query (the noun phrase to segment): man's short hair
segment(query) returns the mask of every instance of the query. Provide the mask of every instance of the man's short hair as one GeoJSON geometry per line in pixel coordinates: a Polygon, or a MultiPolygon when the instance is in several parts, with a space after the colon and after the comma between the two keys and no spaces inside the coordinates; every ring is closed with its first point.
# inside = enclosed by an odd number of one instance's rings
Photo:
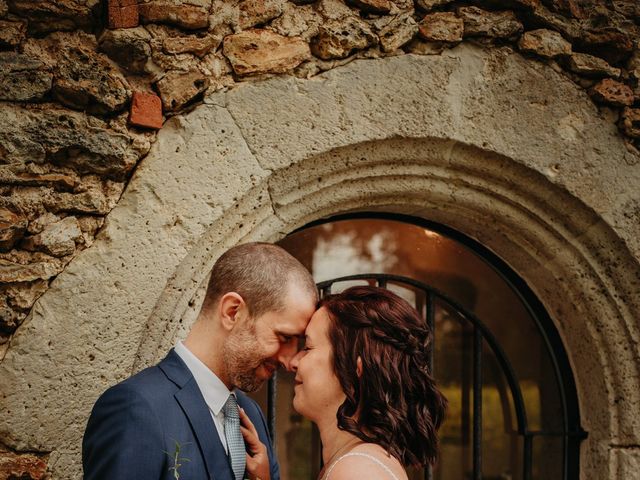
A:
{"type": "Polygon", "coordinates": [[[277,245],[260,242],[253,242],[235,246],[224,253],[214,264],[206,293],[204,307],[215,305],[223,295],[229,292],[235,292],[242,296],[247,306],[250,316],[254,318],[272,311],[283,311],[290,286],[295,284],[312,296],[317,301],[317,291],[315,283],[309,271],[293,256],[277,245]]]}

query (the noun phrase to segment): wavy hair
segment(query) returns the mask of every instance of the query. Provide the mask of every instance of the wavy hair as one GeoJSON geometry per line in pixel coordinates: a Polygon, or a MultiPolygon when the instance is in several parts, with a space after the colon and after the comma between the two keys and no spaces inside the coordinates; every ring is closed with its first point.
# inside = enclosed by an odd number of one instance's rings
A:
{"type": "Polygon", "coordinates": [[[428,366],[428,354],[432,336],[426,323],[412,306],[397,295],[385,289],[358,285],[341,293],[325,296],[318,305],[327,309],[331,322],[328,329],[328,335],[332,345],[334,371],[347,398],[337,411],[338,427],[355,435],[364,441],[380,445],[406,466],[422,466],[435,463],[439,444],[437,434],[445,413],[447,401],[437,388],[428,366]],[[362,361],[362,375],[357,375],[357,358],[362,361]]]}

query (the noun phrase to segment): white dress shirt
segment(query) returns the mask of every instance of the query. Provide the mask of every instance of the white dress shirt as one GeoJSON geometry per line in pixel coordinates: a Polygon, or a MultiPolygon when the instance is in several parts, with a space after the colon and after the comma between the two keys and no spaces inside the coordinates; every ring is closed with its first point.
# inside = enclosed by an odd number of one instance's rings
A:
{"type": "Polygon", "coordinates": [[[228,453],[227,443],[224,431],[224,413],[222,409],[230,394],[236,392],[230,392],[224,383],[201,361],[181,342],[178,342],[174,349],[177,354],[184,362],[192,374],[202,394],[212,416],[216,428],[222,444],[226,452],[228,453]]]}

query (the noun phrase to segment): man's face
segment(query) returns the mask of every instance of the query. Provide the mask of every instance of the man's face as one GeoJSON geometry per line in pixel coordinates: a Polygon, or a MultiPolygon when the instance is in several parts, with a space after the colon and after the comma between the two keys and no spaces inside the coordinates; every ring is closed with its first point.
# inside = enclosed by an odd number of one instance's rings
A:
{"type": "Polygon", "coordinates": [[[306,327],[315,309],[315,297],[294,285],[289,287],[284,309],[278,312],[267,312],[259,317],[244,319],[244,322],[233,329],[224,347],[223,357],[228,375],[232,385],[246,392],[256,391],[271,376],[280,365],[290,371],[290,362],[297,352],[299,339],[304,333],[306,327]]]}

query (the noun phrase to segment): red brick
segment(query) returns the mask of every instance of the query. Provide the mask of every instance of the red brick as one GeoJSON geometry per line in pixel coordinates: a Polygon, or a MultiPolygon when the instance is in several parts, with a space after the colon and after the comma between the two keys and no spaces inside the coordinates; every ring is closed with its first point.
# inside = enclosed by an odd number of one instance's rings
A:
{"type": "Polygon", "coordinates": [[[132,100],[129,121],[131,125],[148,128],[159,129],[163,126],[161,98],[154,94],[143,92],[134,92],[132,100]]]}
{"type": "Polygon", "coordinates": [[[131,28],[139,26],[139,10],[136,0],[108,0],[108,27],[112,29],[119,28],[131,28]]]}

